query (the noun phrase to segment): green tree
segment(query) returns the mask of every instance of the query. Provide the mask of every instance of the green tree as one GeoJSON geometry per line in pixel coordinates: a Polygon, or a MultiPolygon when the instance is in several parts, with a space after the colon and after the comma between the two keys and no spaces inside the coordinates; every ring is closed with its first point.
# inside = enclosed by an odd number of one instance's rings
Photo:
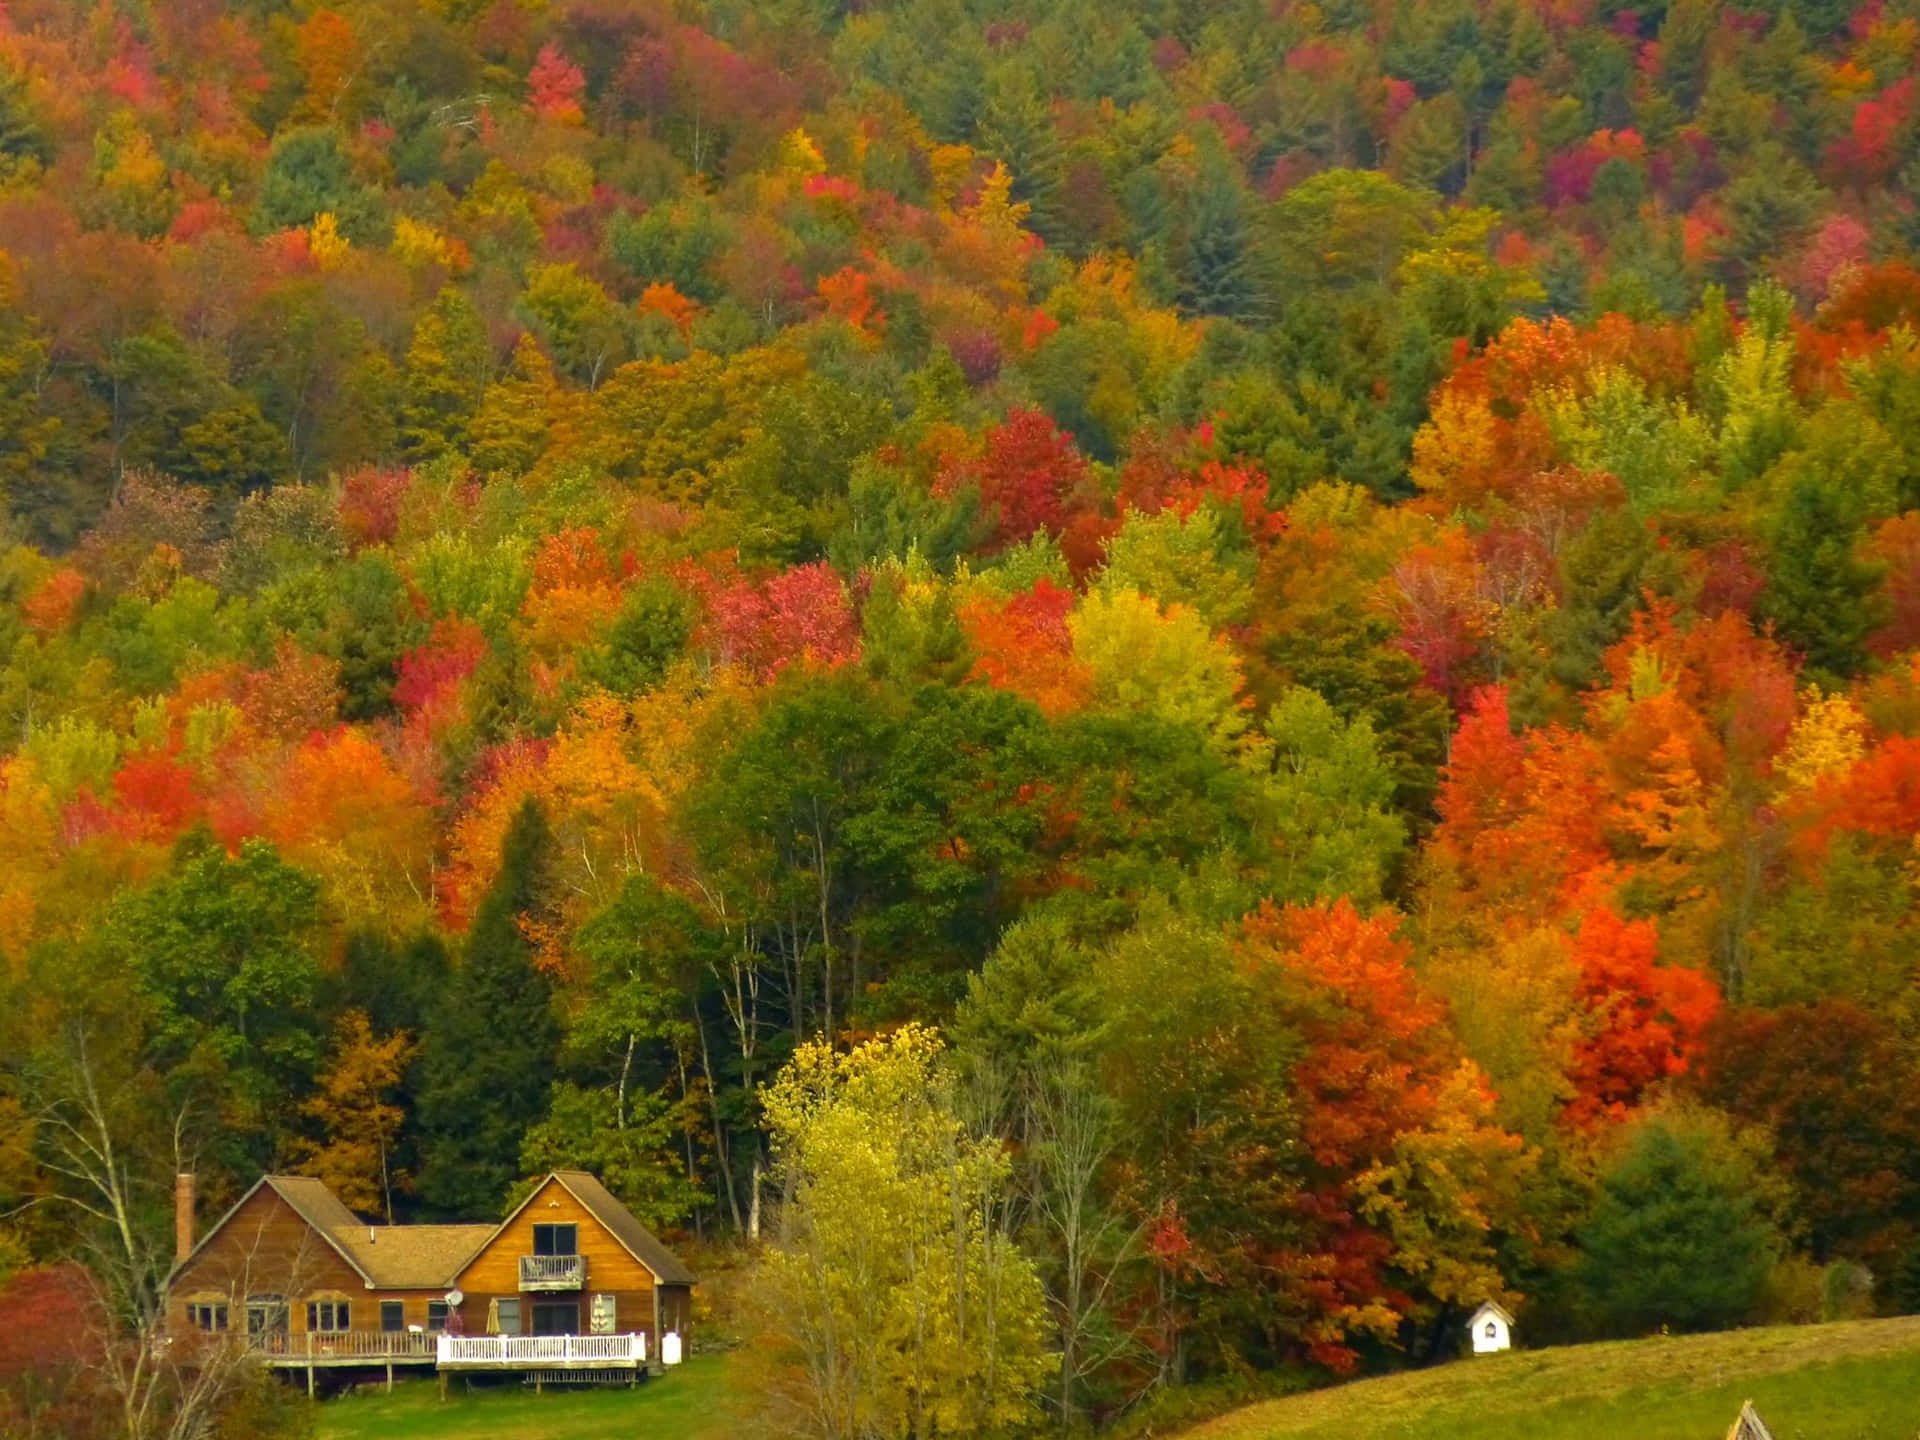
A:
{"type": "Polygon", "coordinates": [[[1208,505],[1185,515],[1170,507],[1153,515],[1133,514],[1106,545],[1106,562],[1099,581],[1102,590],[1135,590],[1166,605],[1181,604],[1191,608],[1217,630],[1243,622],[1252,606],[1252,581],[1258,561],[1241,525],[1224,520],[1222,510],[1208,505]]]}
{"type": "Polygon", "coordinates": [[[284,130],[275,137],[261,182],[252,221],[256,234],[309,226],[322,213],[333,213],[341,233],[357,244],[373,244],[384,238],[387,225],[384,203],[378,191],[354,179],[351,162],[331,128],[307,127],[284,130]]]}
{"type": "Polygon", "coordinates": [[[209,832],[196,829],[179,842],[169,873],[145,890],[126,894],[110,908],[104,926],[103,943],[134,972],[153,1015],[150,1054],[179,1090],[200,1084],[225,1093],[224,1120],[235,1138],[260,1165],[274,1162],[296,1125],[291,1111],[317,1071],[324,1051],[324,1032],[315,1010],[322,976],[312,946],[320,915],[320,887],[312,877],[284,863],[270,844],[250,840],[231,859],[209,832]]]}
{"type": "Polygon", "coordinates": [[[1576,1234],[1580,1253],[1575,1269],[1579,1290],[1596,1324],[1610,1333],[1639,1336],[1664,1326],[1683,1332],[1725,1327],[1751,1314],[1774,1260],[1777,1238],[1768,1213],[1773,1194],[1762,1181],[1763,1160],[1711,1112],[1654,1111],[1631,1124],[1601,1172],[1594,1207],[1576,1234]]]}
{"type": "Polygon", "coordinates": [[[1883,565],[1863,552],[1863,525],[1855,503],[1813,475],[1799,475],[1792,482],[1768,530],[1768,584],[1761,600],[1762,612],[1773,621],[1781,638],[1802,651],[1818,677],[1832,683],[1856,673],[1865,660],[1865,642],[1884,619],[1883,565]]]}
{"type": "Polygon", "coordinates": [[[616,1097],[603,1087],[590,1087],[563,1080],[554,1084],[548,1117],[528,1130],[521,1149],[522,1168],[531,1175],[563,1168],[589,1169],[648,1226],[676,1226],[690,1214],[703,1197],[675,1153],[682,1138],[683,1125],[671,1102],[658,1093],[638,1090],[616,1097]]]}
{"type": "Polygon", "coordinates": [[[520,1175],[521,1153],[528,1131],[548,1114],[552,1069],[561,1038],[550,979],[535,966],[533,948],[522,928],[523,919],[540,906],[552,833],[539,806],[529,799],[515,816],[503,847],[501,869],[472,923],[462,965],[456,970],[426,1036],[420,1063],[417,1112],[422,1138],[421,1197],[437,1212],[470,1216],[494,1212],[520,1175]]]}
{"type": "MultiPolygon", "coordinates": [[[[631,876],[616,898],[577,930],[574,949],[587,965],[584,1000],[570,1014],[563,1056],[574,1078],[557,1082],[549,1117],[529,1133],[522,1154],[530,1173],[573,1165],[590,1169],[650,1224],[673,1225],[685,1219],[703,1200],[696,1155],[696,1133],[712,1127],[715,1156],[724,1165],[730,1141],[710,1077],[698,1075],[702,1053],[697,1009],[708,967],[724,958],[726,939],[706,926],[693,906],[649,875],[631,876]]],[[[741,1096],[723,1097],[729,1120],[736,1117],[741,1096]]]]}
{"type": "Polygon", "coordinates": [[[1276,899],[1304,901],[1349,896],[1362,906],[1378,902],[1406,841],[1406,824],[1390,810],[1395,776],[1381,754],[1371,724],[1363,717],[1344,721],[1324,697],[1311,690],[1293,686],[1271,710],[1266,728],[1273,759],[1265,794],[1282,858],[1277,863],[1276,899]]]}
{"type": "Polygon", "coordinates": [[[630,347],[623,315],[601,287],[571,264],[535,266],[519,303],[563,375],[591,390],[626,357],[630,347]]]}
{"type": "MultiPolygon", "coordinates": [[[[11,258],[0,252],[0,507],[8,507],[22,499],[21,488],[43,464],[59,428],[59,420],[44,411],[41,401],[41,386],[48,360],[48,348],[39,326],[23,310],[17,273],[11,258]]],[[[0,153],[4,153],[4,130],[0,128],[0,153]]]]}
{"type": "Polygon", "coordinates": [[[693,603],[684,591],[664,576],[646,576],[626,589],[618,612],[599,643],[581,655],[582,671],[591,681],[619,695],[633,695],[652,687],[662,679],[670,665],[680,656],[694,628],[693,603]]]}
{"type": "Polygon", "coordinates": [[[10,69],[0,70],[0,178],[10,182],[31,180],[54,162],[55,150],[29,94],[26,77],[10,69]]]}
{"type": "Polygon", "coordinates": [[[1179,279],[1179,301],[1184,308],[1196,314],[1241,318],[1254,316],[1266,307],[1244,186],[1228,153],[1217,143],[1206,148],[1189,200],[1186,222],[1174,263],[1179,279]]]}

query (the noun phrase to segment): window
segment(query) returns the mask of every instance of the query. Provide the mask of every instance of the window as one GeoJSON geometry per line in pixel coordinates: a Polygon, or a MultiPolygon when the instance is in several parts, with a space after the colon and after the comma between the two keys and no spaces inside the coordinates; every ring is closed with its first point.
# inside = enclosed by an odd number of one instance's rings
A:
{"type": "Polygon", "coordinates": [[[205,1332],[226,1332],[229,1327],[229,1310],[227,1304],[211,1303],[188,1304],[187,1311],[189,1322],[193,1327],[205,1332]]]}
{"type": "Polygon", "coordinates": [[[521,1301],[517,1298],[502,1298],[496,1302],[498,1333],[505,1335],[517,1335],[521,1333],[521,1301]]]}
{"type": "Polygon", "coordinates": [[[1490,1339],[1497,1338],[1497,1324],[1493,1321],[1488,1321],[1485,1327],[1485,1336],[1490,1339]]]}
{"type": "Polygon", "coordinates": [[[447,1329],[450,1306],[444,1301],[428,1301],[427,1306],[427,1329],[431,1332],[442,1332],[447,1329]]]}
{"type": "Polygon", "coordinates": [[[284,1335],[290,1330],[290,1307],[279,1295],[257,1295],[249,1297],[247,1304],[247,1332],[249,1337],[258,1339],[274,1335],[284,1335]]]}
{"type": "Polygon", "coordinates": [[[382,1301],[380,1305],[381,1330],[386,1333],[402,1332],[405,1328],[404,1305],[402,1301],[382,1301]]]}
{"type": "Polygon", "coordinates": [[[539,1256],[572,1256],[577,1254],[577,1224],[534,1224],[533,1229],[534,1255],[539,1256]]]}
{"type": "Polygon", "coordinates": [[[307,1327],[310,1332],[331,1333],[350,1330],[350,1304],[345,1301],[326,1300],[307,1303],[307,1327]]]}
{"type": "Polygon", "coordinates": [[[579,1334],[579,1305],[574,1302],[537,1302],[532,1305],[532,1333],[536,1336],[552,1336],[575,1335],[579,1334]]]}

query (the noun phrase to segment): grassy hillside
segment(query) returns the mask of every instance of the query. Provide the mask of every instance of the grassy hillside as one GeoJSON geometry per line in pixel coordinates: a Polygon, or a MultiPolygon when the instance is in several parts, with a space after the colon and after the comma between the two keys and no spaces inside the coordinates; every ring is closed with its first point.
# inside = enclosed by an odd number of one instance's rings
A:
{"type": "Polygon", "coordinates": [[[538,1395],[515,1385],[464,1393],[456,1380],[449,1400],[441,1402],[436,1381],[418,1380],[397,1384],[392,1394],[374,1388],[319,1405],[315,1440],[563,1440],[628,1440],[639,1434],[669,1440],[713,1440],[739,1433],[741,1426],[731,1409],[725,1356],[695,1356],[681,1367],[631,1390],[552,1392],[538,1395]]]}
{"type": "Polygon", "coordinates": [[[1913,1440],[1920,1431],[1920,1316],[1896,1319],[1587,1345],[1466,1360],[1431,1370],[1381,1378],[1247,1407],[1191,1431],[1183,1440],[1386,1440],[1390,1437],[1451,1440],[1498,1435],[1504,1440],[1569,1440],[1596,1435],[1632,1436],[1636,1440],[1718,1440],[1749,1397],[1780,1440],[1913,1440]]]}

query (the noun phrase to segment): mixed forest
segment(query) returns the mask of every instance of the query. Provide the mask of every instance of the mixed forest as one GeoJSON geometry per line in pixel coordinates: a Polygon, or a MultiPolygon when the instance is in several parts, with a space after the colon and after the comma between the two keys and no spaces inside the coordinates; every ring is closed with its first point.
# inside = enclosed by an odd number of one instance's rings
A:
{"type": "Polygon", "coordinates": [[[1672,0],[4,0],[0,34],[0,1277],[50,1322],[0,1333],[0,1428],[14,1434],[258,1434],[291,1419],[255,1390],[218,1398],[138,1358],[172,1254],[172,1176],[194,1170],[210,1219],[266,1169],[318,1174],[369,1219],[489,1218],[536,1171],[584,1165],[689,1253],[739,1254],[768,1429],[834,1438],[1097,1427],[1196,1381],[1355,1373],[1443,1359],[1481,1300],[1506,1303],[1530,1343],[1920,1308],[1920,3],[1672,0]]]}

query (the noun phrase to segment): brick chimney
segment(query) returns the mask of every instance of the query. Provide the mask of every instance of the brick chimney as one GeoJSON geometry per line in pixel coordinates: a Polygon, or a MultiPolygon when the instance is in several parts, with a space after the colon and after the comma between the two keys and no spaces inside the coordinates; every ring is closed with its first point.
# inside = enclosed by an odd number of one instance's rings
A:
{"type": "Polygon", "coordinates": [[[195,1245],[195,1214],[196,1178],[193,1173],[187,1172],[176,1175],[175,1202],[176,1264],[185,1261],[195,1245]]]}

